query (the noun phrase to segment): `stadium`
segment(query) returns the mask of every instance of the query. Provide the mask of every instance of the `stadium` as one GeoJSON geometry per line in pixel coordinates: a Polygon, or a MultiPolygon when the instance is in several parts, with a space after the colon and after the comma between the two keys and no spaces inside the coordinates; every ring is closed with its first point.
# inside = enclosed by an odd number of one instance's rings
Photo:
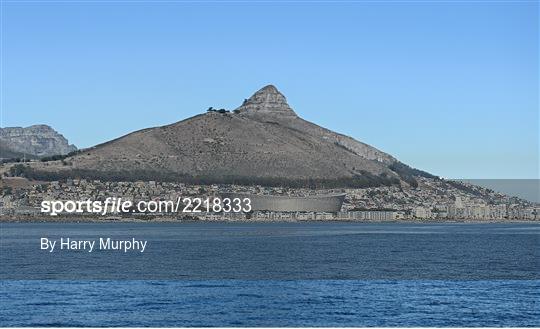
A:
{"type": "Polygon", "coordinates": [[[341,208],[346,194],[321,195],[315,196],[295,197],[297,196],[284,196],[264,195],[246,194],[228,193],[226,194],[222,194],[222,197],[233,198],[249,198],[251,201],[252,210],[257,211],[295,212],[339,212],[341,208]]]}

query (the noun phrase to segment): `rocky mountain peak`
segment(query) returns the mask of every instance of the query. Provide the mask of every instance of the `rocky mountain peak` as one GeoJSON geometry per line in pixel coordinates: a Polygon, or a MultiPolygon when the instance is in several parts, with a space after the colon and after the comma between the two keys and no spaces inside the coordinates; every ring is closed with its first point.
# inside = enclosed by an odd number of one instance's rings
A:
{"type": "Polygon", "coordinates": [[[296,116],[295,112],[290,107],[287,102],[286,98],[274,85],[267,85],[256,92],[249,98],[245,100],[243,104],[237,109],[240,113],[251,114],[268,114],[296,116]]]}
{"type": "MultiPolygon", "coordinates": [[[[0,128],[0,142],[2,145],[2,152],[8,154],[8,151],[31,155],[40,157],[47,156],[66,154],[77,149],[74,145],[70,145],[65,137],[56,131],[50,126],[42,124],[38,124],[27,127],[10,127],[0,128]]],[[[4,156],[0,155],[0,158],[4,156]]]]}

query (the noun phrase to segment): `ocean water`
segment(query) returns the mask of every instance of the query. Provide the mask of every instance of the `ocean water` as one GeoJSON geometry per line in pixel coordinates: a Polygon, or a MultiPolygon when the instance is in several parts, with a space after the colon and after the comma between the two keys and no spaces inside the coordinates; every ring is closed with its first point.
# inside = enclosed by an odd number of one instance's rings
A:
{"type": "Polygon", "coordinates": [[[9,281],[3,283],[2,302],[3,306],[0,312],[0,325],[5,326],[258,326],[514,326],[540,326],[539,295],[540,281],[455,281],[303,280],[214,280],[209,281],[9,281]]]}
{"type": "Polygon", "coordinates": [[[0,326],[267,326],[540,326],[540,224],[457,224],[363,223],[31,223],[3,223],[0,232],[0,326]],[[42,235],[51,238],[65,237],[90,239],[99,237],[148,239],[148,247],[144,253],[107,251],[92,252],[70,251],[51,253],[39,249],[39,239],[42,235]]]}

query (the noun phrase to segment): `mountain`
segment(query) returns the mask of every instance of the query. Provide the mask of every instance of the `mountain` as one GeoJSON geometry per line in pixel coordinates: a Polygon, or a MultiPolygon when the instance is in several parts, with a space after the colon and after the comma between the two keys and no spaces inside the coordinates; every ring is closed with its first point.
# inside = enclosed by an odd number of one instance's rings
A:
{"type": "Polygon", "coordinates": [[[64,155],[77,149],[74,145],[70,145],[66,138],[49,126],[45,125],[35,125],[24,128],[22,127],[12,127],[0,128],[0,158],[13,158],[20,157],[33,158],[57,155],[64,155]]]}
{"type": "Polygon", "coordinates": [[[0,160],[19,159],[38,159],[39,157],[30,154],[14,151],[9,148],[6,144],[6,143],[0,141],[0,160]]]}
{"type": "Polygon", "coordinates": [[[167,126],[144,129],[82,151],[65,159],[62,165],[55,166],[51,164],[44,165],[34,170],[58,171],[75,176],[87,176],[120,180],[155,179],[171,179],[178,180],[194,178],[210,183],[230,182],[245,183],[272,183],[295,182],[300,185],[308,182],[331,183],[335,185],[372,186],[405,183],[411,185],[416,184],[414,176],[429,174],[411,168],[401,163],[390,155],[350,137],[334,132],[302,119],[289,106],[285,97],[274,86],[270,85],[259,90],[234,111],[213,110],[167,126]]]}

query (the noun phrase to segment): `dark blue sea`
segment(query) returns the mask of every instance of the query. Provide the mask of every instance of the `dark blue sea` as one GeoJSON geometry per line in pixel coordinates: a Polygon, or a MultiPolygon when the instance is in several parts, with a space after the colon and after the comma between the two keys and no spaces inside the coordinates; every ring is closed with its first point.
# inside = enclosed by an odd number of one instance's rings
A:
{"type": "Polygon", "coordinates": [[[339,223],[3,223],[0,230],[1,288],[0,326],[85,326],[100,327],[123,326],[267,326],[438,326],[540,326],[540,225],[524,223],[493,224],[339,223]],[[148,246],[144,253],[110,251],[40,251],[41,237],[83,239],[106,237],[118,239],[148,239],[148,246]]]}

